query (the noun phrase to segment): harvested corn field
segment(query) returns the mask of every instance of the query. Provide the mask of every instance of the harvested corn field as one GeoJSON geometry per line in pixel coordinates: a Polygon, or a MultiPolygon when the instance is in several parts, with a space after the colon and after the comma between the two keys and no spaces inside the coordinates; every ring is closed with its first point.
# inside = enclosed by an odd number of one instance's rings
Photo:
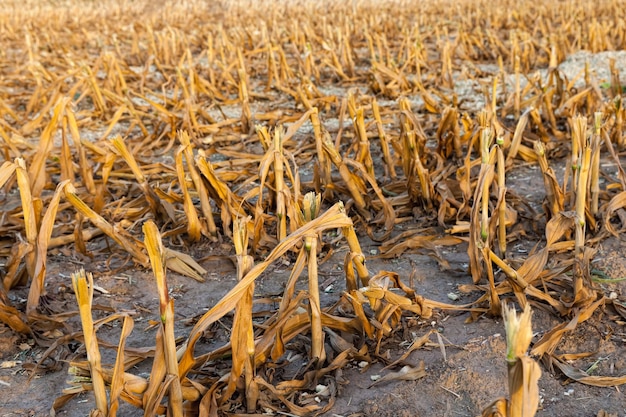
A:
{"type": "Polygon", "coordinates": [[[0,415],[131,416],[367,416],[623,416],[626,412],[626,260],[626,176],[625,171],[626,9],[620,0],[540,1],[288,1],[6,0],[0,13],[0,360],[0,415]]]}

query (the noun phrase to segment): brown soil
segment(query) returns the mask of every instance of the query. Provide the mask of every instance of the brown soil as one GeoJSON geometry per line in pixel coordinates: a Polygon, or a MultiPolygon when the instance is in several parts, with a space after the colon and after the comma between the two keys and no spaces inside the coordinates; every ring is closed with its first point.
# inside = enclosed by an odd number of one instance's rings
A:
{"type": "MultiPolygon", "coordinates": [[[[378,362],[362,370],[356,363],[344,371],[344,383],[335,406],[328,416],[347,415],[412,416],[430,415],[455,416],[475,416],[496,398],[507,395],[504,330],[501,321],[485,317],[473,324],[464,324],[466,314],[438,312],[433,318],[426,321],[414,317],[403,333],[399,332],[385,344],[395,358],[409,342],[435,327],[446,340],[445,357],[440,347],[435,345],[414,352],[406,361],[414,365],[424,360],[428,374],[421,380],[409,382],[394,382],[369,389],[373,376],[384,374],[383,365],[378,362]]],[[[20,338],[4,328],[0,336],[1,358],[0,380],[10,385],[2,385],[2,416],[46,416],[54,398],[60,395],[67,378],[67,366],[60,364],[58,369],[42,373],[29,382],[26,369],[41,357],[43,349],[33,346],[32,340],[20,338]]],[[[542,406],[538,416],[594,416],[601,408],[618,414],[626,412],[626,400],[618,388],[599,388],[568,382],[559,372],[544,369],[540,383],[542,406]]],[[[140,347],[153,343],[155,331],[146,329],[148,320],[156,319],[154,312],[158,303],[149,272],[126,268],[121,274],[97,273],[97,284],[110,293],[96,296],[95,303],[117,309],[136,310],[136,329],[128,345],[140,347]]],[[[601,359],[596,373],[603,375],[620,375],[626,368],[626,333],[611,312],[607,311],[580,327],[562,346],[563,352],[591,352],[591,356],[574,364],[584,370],[601,359]]],[[[203,263],[213,274],[206,283],[201,284],[175,274],[170,275],[174,296],[184,297],[184,302],[176,302],[179,334],[184,335],[187,320],[203,312],[203,307],[212,305],[235,284],[235,275],[232,267],[226,260],[203,263]]],[[[422,278],[415,285],[431,298],[445,300],[447,292],[455,292],[457,284],[467,282],[467,276],[460,272],[442,272],[427,258],[409,254],[398,261],[386,262],[370,260],[368,265],[377,269],[392,268],[405,276],[411,273],[411,262],[418,264],[417,275],[422,278]]],[[[68,263],[59,262],[52,270],[49,286],[52,302],[66,305],[67,310],[75,309],[73,295],[67,291],[68,280],[63,278],[68,263]]],[[[56,414],[74,417],[87,415],[94,406],[92,395],[82,394],[56,414]]],[[[259,296],[278,294],[286,278],[277,273],[259,282],[259,296]]],[[[553,327],[559,320],[538,309],[534,315],[534,331],[539,335],[553,327]]],[[[100,330],[101,338],[115,344],[119,329],[111,328],[100,330]]],[[[127,405],[121,415],[136,416],[143,414],[127,405]]],[[[228,335],[218,329],[214,343],[225,342],[228,335]]],[[[612,289],[623,297],[626,289],[623,285],[612,289]]],[[[331,259],[326,267],[329,279],[333,279],[331,259]]],[[[103,351],[112,363],[114,356],[110,350],[103,351]]],[[[461,302],[471,300],[471,294],[462,296],[461,302]]],[[[71,326],[76,330],[79,324],[73,319],[71,326]]],[[[82,355],[80,350],[67,356],[82,355]]],[[[25,297],[18,290],[16,297],[25,297]]]]}
{"type": "MultiPolygon", "coordinates": [[[[380,361],[363,368],[356,363],[341,372],[339,395],[335,407],[324,416],[420,416],[424,415],[459,416],[476,416],[495,399],[507,396],[504,328],[501,320],[485,317],[466,325],[467,313],[437,311],[432,318],[407,317],[405,325],[384,343],[383,349],[394,359],[400,356],[412,341],[434,328],[441,334],[445,349],[434,343],[416,351],[407,358],[406,364],[416,365],[424,361],[428,376],[416,381],[394,382],[370,387],[376,377],[389,372],[380,361]]],[[[150,272],[126,266],[113,272],[101,261],[66,257],[59,253],[54,255],[48,282],[50,308],[57,312],[75,310],[75,302],[67,275],[68,265],[94,271],[97,285],[108,292],[97,294],[93,303],[113,310],[134,310],[136,326],[128,344],[132,348],[154,344],[155,331],[147,322],[157,319],[158,299],[150,272]]],[[[62,360],[84,356],[84,349],[76,342],[59,349],[52,355],[61,362],[47,361],[42,365],[52,364],[52,369],[41,371],[29,382],[28,371],[43,354],[43,349],[3,328],[0,338],[0,377],[3,402],[0,408],[3,417],[48,415],[52,402],[66,386],[67,366],[62,360]]],[[[584,370],[597,363],[594,375],[618,376],[626,372],[626,333],[622,319],[609,309],[603,309],[594,318],[580,326],[562,342],[560,349],[564,354],[589,352],[590,356],[573,362],[574,366],[584,370]]],[[[537,416],[562,416],[581,417],[594,416],[602,409],[622,416],[626,411],[626,400],[620,388],[598,388],[570,381],[557,370],[542,368],[540,383],[541,406],[537,416]]],[[[201,263],[210,272],[204,284],[173,273],[169,274],[172,296],[176,299],[177,337],[188,334],[191,319],[203,313],[236,284],[235,267],[215,247],[189,248],[192,252],[215,258],[201,263]]],[[[459,294],[459,305],[472,301],[477,296],[459,292],[458,286],[472,281],[466,273],[467,256],[463,247],[449,249],[445,256],[451,264],[451,270],[441,271],[436,262],[427,256],[408,254],[393,260],[367,259],[371,270],[394,270],[406,279],[415,273],[413,287],[433,300],[448,301],[448,293],[459,294]]],[[[333,303],[342,286],[341,273],[337,272],[344,257],[339,247],[337,253],[320,268],[321,289],[333,288],[324,294],[325,304],[333,303]]],[[[614,277],[624,277],[624,243],[611,239],[605,242],[598,268],[603,268],[614,277]]],[[[288,265],[280,265],[260,279],[256,290],[259,298],[280,295],[288,274],[288,265]]],[[[75,417],[87,415],[94,406],[92,394],[80,394],[56,414],[62,416],[75,417]]],[[[536,339],[559,323],[560,318],[536,308],[532,318],[536,339]]],[[[228,325],[213,328],[214,332],[204,340],[199,349],[227,343],[228,325]]],[[[116,344],[120,329],[117,324],[99,330],[101,340],[116,344]]],[[[614,291],[620,298],[626,296],[626,283],[605,285],[607,294],[614,291]]],[[[119,415],[130,416],[144,415],[137,409],[125,404],[119,415]]],[[[113,349],[102,349],[104,360],[112,364],[115,356],[113,349]]],[[[26,298],[26,290],[12,292],[17,304],[26,298]]],[[[74,318],[67,323],[72,330],[79,330],[79,322],[74,318]]],[[[132,373],[147,375],[150,371],[147,364],[132,373]]],[[[376,248],[364,246],[364,253],[376,248]]]]}

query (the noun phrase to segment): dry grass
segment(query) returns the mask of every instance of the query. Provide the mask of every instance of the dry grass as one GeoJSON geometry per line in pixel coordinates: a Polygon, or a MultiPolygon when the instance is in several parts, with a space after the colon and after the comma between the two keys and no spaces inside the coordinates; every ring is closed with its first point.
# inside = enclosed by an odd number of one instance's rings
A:
{"type": "MultiPolygon", "coordinates": [[[[88,312],[93,285],[78,273],[74,278],[89,361],[73,363],[76,374],[91,375],[92,384],[78,384],[54,404],[57,408],[82,389],[95,390],[99,413],[114,415],[121,399],[154,414],[213,416],[223,412],[285,411],[298,415],[317,414],[331,408],[338,389],[331,385],[320,403],[293,394],[314,389],[318,380],[353,361],[380,357],[380,342],[401,324],[405,311],[428,318],[434,309],[466,309],[473,319],[485,313],[499,317],[503,298],[514,300],[526,311],[530,304],[541,305],[567,320],[535,342],[531,351],[580,382],[606,386],[624,383],[624,377],[593,377],[572,368],[553,353],[562,337],[610,301],[591,284],[590,266],[595,246],[610,234],[619,234],[626,200],[626,179],[617,155],[624,150],[622,87],[614,64],[610,88],[602,90],[588,70],[579,75],[585,86],[579,89],[556,66],[570,54],[583,49],[594,52],[626,48],[626,12],[619,1],[546,2],[504,1],[497,8],[482,0],[456,2],[362,1],[348,2],[159,2],[111,0],[103,1],[6,2],[0,14],[0,34],[6,47],[0,51],[0,146],[4,160],[0,169],[3,205],[0,218],[0,255],[5,265],[0,292],[0,320],[15,331],[40,337],[55,323],[40,306],[45,293],[47,251],[62,244],[88,255],[86,243],[104,233],[136,264],[153,269],[160,296],[160,324],[150,380],[126,372],[141,358],[125,354],[125,341],[132,328],[132,317],[117,313],[107,319],[125,322],[114,368],[103,367],[98,358],[96,328],[88,312]],[[238,285],[199,319],[182,345],[174,340],[173,303],[168,297],[166,268],[202,281],[205,270],[189,256],[166,247],[174,237],[192,244],[200,240],[231,243],[237,260],[238,285]],[[425,250],[446,267],[437,247],[467,241],[471,281],[464,289],[483,294],[468,307],[432,302],[405,284],[406,279],[391,271],[369,271],[358,240],[363,234],[380,243],[381,257],[394,257],[411,250],[425,250]],[[255,278],[288,252],[297,257],[279,307],[262,325],[251,320],[255,278]],[[345,290],[332,308],[321,305],[317,272],[319,247],[329,244],[329,231],[338,231],[350,247],[345,260],[345,290]],[[530,213],[513,190],[507,188],[506,173],[525,162],[540,165],[547,197],[543,212],[530,213]],[[271,381],[258,367],[277,360],[297,334],[311,338],[308,370],[295,381],[271,381]],[[206,328],[235,309],[231,344],[197,357],[193,349],[206,328]],[[507,249],[531,223],[545,224],[544,242],[525,259],[508,260],[507,249]],[[230,372],[221,378],[198,376],[206,362],[230,353],[230,372]],[[461,83],[483,83],[485,108],[465,107],[461,83]],[[16,309],[6,294],[20,284],[30,288],[26,311],[16,309]],[[599,171],[599,158],[612,158],[620,168],[615,177],[599,171]],[[552,164],[568,156],[564,179],[556,177],[552,164]],[[309,291],[295,294],[295,282],[305,276],[309,291]],[[410,221],[414,227],[398,235],[394,225],[410,221]],[[364,337],[354,344],[341,337],[341,332],[364,337]],[[485,64],[499,69],[486,77],[485,64]],[[548,67],[547,77],[534,72],[548,67]]],[[[388,379],[418,379],[426,372],[420,367],[389,374],[388,379]]]]}

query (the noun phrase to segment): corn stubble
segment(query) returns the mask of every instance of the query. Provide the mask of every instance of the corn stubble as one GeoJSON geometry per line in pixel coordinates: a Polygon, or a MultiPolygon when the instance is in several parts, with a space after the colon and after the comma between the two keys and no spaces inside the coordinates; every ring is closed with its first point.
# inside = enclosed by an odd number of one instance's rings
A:
{"type": "MultiPolygon", "coordinates": [[[[216,2],[211,17],[196,0],[161,5],[152,13],[144,2],[105,1],[102,7],[64,2],[54,6],[27,2],[8,2],[0,16],[2,34],[14,48],[0,53],[0,124],[2,209],[0,256],[6,259],[0,294],[0,320],[14,331],[44,339],[60,322],[46,312],[46,262],[49,249],[68,244],[87,257],[105,253],[88,244],[104,234],[109,252],[153,271],[159,295],[158,332],[150,354],[125,347],[134,325],[132,315],[121,311],[94,322],[92,316],[93,278],[83,271],[72,274],[88,361],[72,361],[73,382],[53,406],[57,409],[82,390],[94,391],[98,415],[116,415],[121,400],[144,410],[144,415],[203,416],[265,412],[313,415],[330,410],[338,393],[337,371],[353,361],[389,361],[382,349],[407,314],[430,317],[435,309],[470,311],[470,322],[481,315],[506,316],[510,399],[498,401],[482,415],[532,416],[537,408],[538,365],[526,354],[530,344],[530,304],[542,306],[565,320],[535,342],[529,351],[581,383],[603,386],[624,384],[626,377],[591,376],[569,365],[554,353],[563,336],[591,317],[599,307],[612,302],[591,281],[590,263],[601,240],[621,233],[626,197],[626,178],[618,157],[624,146],[624,110],[618,69],[611,63],[611,88],[602,91],[587,68],[577,76],[584,85],[578,88],[557,68],[567,55],[582,49],[596,51],[625,48],[624,8],[615,0],[598,7],[578,7],[576,2],[530,8],[530,2],[505,2],[492,10],[473,0],[449,8],[439,2],[388,1],[398,7],[381,8],[377,2],[323,5],[326,19],[311,19],[320,11],[313,1],[284,10],[272,3],[216,2]],[[238,284],[198,319],[183,341],[175,339],[174,304],[167,285],[167,269],[203,282],[206,270],[190,256],[167,247],[173,242],[203,240],[231,244],[235,254],[238,284]],[[450,266],[438,248],[467,242],[471,282],[461,289],[482,294],[468,306],[435,302],[418,293],[395,271],[369,271],[359,241],[361,233],[380,243],[380,258],[393,258],[413,250],[429,254],[445,269],[450,266]],[[330,308],[320,302],[318,271],[321,250],[332,251],[331,233],[347,245],[344,261],[345,289],[330,308]],[[255,280],[286,255],[295,259],[279,304],[262,322],[255,315],[255,280]],[[526,163],[539,165],[545,189],[543,212],[535,213],[507,184],[507,173],[526,163]],[[497,63],[483,109],[464,106],[454,80],[478,82],[480,62],[497,63]],[[307,366],[295,380],[274,380],[269,370],[290,353],[293,340],[308,339],[307,366]],[[195,349],[206,330],[234,310],[230,343],[197,357],[195,349]],[[99,325],[116,320],[123,322],[115,365],[101,364],[97,333],[99,325]],[[510,247],[532,223],[545,225],[542,241],[526,258],[511,259],[510,247]],[[19,285],[30,286],[25,312],[16,309],[7,293],[19,285]],[[131,367],[149,358],[153,365],[149,379],[130,373],[131,367]],[[208,364],[221,360],[229,370],[218,377],[205,371],[208,364]],[[614,161],[618,169],[614,178],[599,169],[602,157],[614,161]],[[524,313],[519,319],[503,300],[517,301],[524,313]],[[555,164],[565,159],[568,166],[562,179],[555,174],[555,164]],[[615,30],[603,31],[596,22],[610,20],[615,30]],[[547,78],[532,72],[540,66],[549,67],[547,78]],[[296,292],[296,283],[305,278],[308,290],[296,292]],[[399,222],[407,225],[402,233],[394,233],[399,222]]],[[[390,371],[380,382],[418,379],[426,375],[423,365],[390,371]]],[[[429,341],[432,331],[414,343],[390,368],[429,341]]]]}
{"type": "Polygon", "coordinates": [[[503,303],[502,313],[505,327],[507,347],[506,356],[508,379],[509,399],[498,399],[484,410],[482,416],[487,417],[506,416],[511,417],[530,417],[534,416],[539,406],[539,392],[538,381],[541,375],[541,371],[538,363],[528,356],[527,353],[532,337],[531,317],[532,313],[528,303],[523,311],[518,317],[515,308],[503,303]]]}

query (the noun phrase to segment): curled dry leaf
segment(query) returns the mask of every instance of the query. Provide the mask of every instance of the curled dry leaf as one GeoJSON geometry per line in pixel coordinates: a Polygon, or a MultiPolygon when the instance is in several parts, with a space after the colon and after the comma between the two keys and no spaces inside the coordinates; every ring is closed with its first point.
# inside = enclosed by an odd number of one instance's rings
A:
{"type": "Polygon", "coordinates": [[[396,372],[392,372],[385,375],[378,379],[372,384],[367,388],[371,388],[377,385],[394,381],[414,381],[422,378],[426,376],[425,366],[422,360],[419,365],[415,367],[408,365],[406,365],[396,372]]]}

